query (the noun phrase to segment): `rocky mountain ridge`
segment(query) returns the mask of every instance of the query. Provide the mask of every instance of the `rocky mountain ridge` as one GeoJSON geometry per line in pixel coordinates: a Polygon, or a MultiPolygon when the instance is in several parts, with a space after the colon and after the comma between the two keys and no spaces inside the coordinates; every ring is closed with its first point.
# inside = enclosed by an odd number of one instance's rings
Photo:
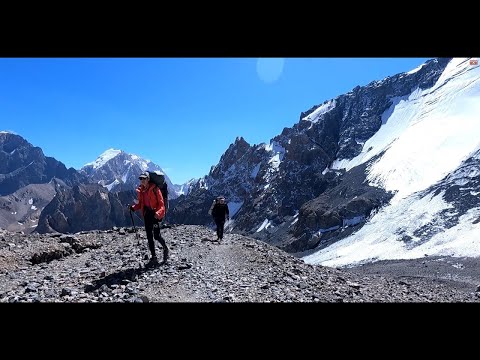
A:
{"type": "Polygon", "coordinates": [[[85,177],[72,168],[67,169],[64,164],[51,157],[45,156],[41,148],[33,146],[20,136],[5,132],[0,132],[0,195],[8,195],[29,184],[42,184],[47,183],[54,178],[60,179],[69,186],[88,182],[85,177]]]}

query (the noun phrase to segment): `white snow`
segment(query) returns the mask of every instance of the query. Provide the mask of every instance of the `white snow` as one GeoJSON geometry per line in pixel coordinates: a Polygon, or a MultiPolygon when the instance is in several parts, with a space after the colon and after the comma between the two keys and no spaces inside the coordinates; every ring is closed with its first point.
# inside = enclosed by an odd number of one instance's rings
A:
{"type": "Polygon", "coordinates": [[[330,111],[335,108],[336,104],[336,100],[334,99],[333,99],[320,106],[311,113],[303,118],[301,119],[307,121],[311,121],[312,123],[316,123],[322,115],[330,111]]]}
{"type": "Polygon", "coordinates": [[[257,232],[259,232],[263,230],[264,229],[266,229],[271,226],[271,222],[267,219],[265,219],[263,223],[261,225],[256,231],[257,232]]]}
{"type": "Polygon", "coordinates": [[[121,150],[117,150],[112,148],[110,148],[100,155],[95,161],[86,164],[83,166],[87,166],[92,165],[94,169],[96,169],[102,166],[107,162],[116,156],[121,153],[121,150]]]}
{"type": "Polygon", "coordinates": [[[108,191],[112,191],[110,190],[114,187],[113,186],[120,184],[120,181],[117,179],[114,180],[114,181],[109,184],[106,185],[102,185],[108,189],[108,191]]]}
{"type": "Polygon", "coordinates": [[[265,144],[265,149],[270,152],[273,152],[273,154],[271,158],[270,158],[268,162],[270,165],[271,169],[278,169],[279,166],[284,157],[285,153],[285,148],[282,147],[278,142],[274,141],[270,142],[270,144],[266,145],[265,144]]]}
{"type": "Polygon", "coordinates": [[[33,198],[31,198],[28,200],[28,204],[31,205],[33,204],[33,198]]]}
{"type": "Polygon", "coordinates": [[[423,64],[422,64],[415,68],[405,73],[408,74],[413,74],[419,71],[425,64],[424,62],[423,64]]]}
{"type": "Polygon", "coordinates": [[[273,168],[278,168],[280,164],[281,160],[280,158],[280,154],[275,154],[268,162],[271,166],[273,168]]]}
{"type": "Polygon", "coordinates": [[[453,207],[444,201],[443,192],[435,196],[429,195],[419,199],[415,196],[403,199],[394,205],[386,207],[375,215],[357,232],[347,238],[339,241],[322,250],[304,258],[306,263],[320,263],[326,266],[340,266],[374,260],[415,258],[424,255],[413,249],[409,250],[401,240],[404,235],[408,235],[412,238],[412,242],[419,242],[421,239],[413,235],[414,231],[438,218],[438,213],[444,209],[453,207]]]}

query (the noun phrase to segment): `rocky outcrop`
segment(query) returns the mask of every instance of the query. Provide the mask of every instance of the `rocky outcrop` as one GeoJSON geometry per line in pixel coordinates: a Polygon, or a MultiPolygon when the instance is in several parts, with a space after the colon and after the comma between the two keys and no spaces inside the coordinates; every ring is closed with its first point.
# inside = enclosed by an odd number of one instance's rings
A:
{"type": "MultiPolygon", "coordinates": [[[[131,220],[127,204],[132,204],[137,197],[134,191],[126,192],[112,193],[102,186],[97,184],[75,185],[70,189],[59,189],[51,202],[45,207],[40,216],[35,232],[40,233],[60,232],[61,233],[73,233],[84,230],[102,230],[111,228],[114,226],[127,226],[131,225],[131,220]]],[[[141,222],[141,218],[136,217],[141,222]]]]}

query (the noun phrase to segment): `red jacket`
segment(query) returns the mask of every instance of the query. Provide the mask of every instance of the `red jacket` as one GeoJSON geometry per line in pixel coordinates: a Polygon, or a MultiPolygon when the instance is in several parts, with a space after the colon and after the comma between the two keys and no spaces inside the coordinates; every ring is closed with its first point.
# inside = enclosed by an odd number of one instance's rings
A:
{"type": "Polygon", "coordinates": [[[142,216],[144,215],[144,196],[148,196],[151,208],[155,210],[155,217],[160,221],[165,215],[165,207],[163,197],[159,188],[153,183],[148,183],[148,188],[144,193],[144,187],[141,185],[138,186],[136,190],[138,198],[138,203],[133,205],[133,211],[141,210],[142,216]]]}

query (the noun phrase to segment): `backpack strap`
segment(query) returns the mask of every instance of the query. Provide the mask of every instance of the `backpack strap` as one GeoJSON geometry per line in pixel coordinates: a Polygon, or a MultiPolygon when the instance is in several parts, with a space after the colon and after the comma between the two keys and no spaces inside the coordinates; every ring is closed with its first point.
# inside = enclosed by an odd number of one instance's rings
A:
{"type": "Polygon", "coordinates": [[[157,204],[159,202],[158,199],[158,197],[156,193],[156,189],[160,189],[159,188],[155,183],[155,186],[153,190],[154,190],[154,193],[157,200],[157,204]]]}

